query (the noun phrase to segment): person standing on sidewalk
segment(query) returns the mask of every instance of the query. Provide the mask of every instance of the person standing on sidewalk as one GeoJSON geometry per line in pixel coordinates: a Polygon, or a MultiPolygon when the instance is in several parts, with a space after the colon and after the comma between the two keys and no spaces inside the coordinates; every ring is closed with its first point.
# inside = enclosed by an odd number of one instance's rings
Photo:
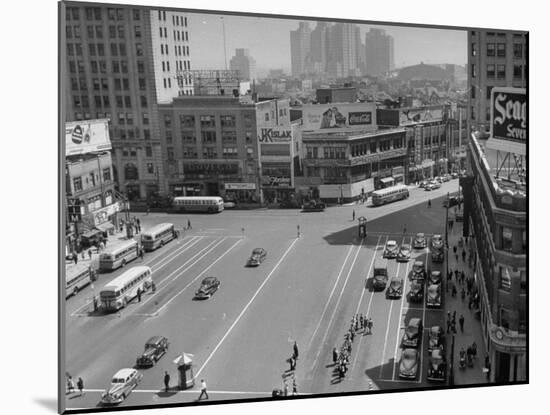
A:
{"type": "Polygon", "coordinates": [[[355,210],[353,210],[352,213],[352,221],[355,221],[355,210]]]}
{"type": "Polygon", "coordinates": [[[298,358],[299,353],[297,343],[295,340],[293,347],[293,351],[295,359],[299,359],[298,358]]]}
{"type": "Polygon", "coordinates": [[[204,379],[201,379],[201,393],[199,396],[198,400],[200,401],[205,394],[206,398],[206,399],[210,399],[209,398],[207,391],[207,387],[206,383],[204,379]]]}
{"type": "Polygon", "coordinates": [[[170,376],[167,371],[165,371],[164,380],[165,390],[167,393],[170,388],[169,383],[170,385],[170,376]]]}
{"type": "Polygon", "coordinates": [[[189,218],[187,221],[187,229],[192,229],[191,222],[189,218]]]}
{"type": "Polygon", "coordinates": [[[293,377],[293,390],[292,394],[293,396],[298,394],[297,389],[297,385],[295,377],[293,377]]]}
{"type": "Polygon", "coordinates": [[[465,320],[463,315],[461,314],[459,318],[459,322],[461,333],[465,332],[464,331],[464,320],[465,320]]]}
{"type": "Polygon", "coordinates": [[[77,387],[79,391],[79,395],[82,396],[83,392],[84,384],[83,380],[80,376],[77,381],[77,387]]]}

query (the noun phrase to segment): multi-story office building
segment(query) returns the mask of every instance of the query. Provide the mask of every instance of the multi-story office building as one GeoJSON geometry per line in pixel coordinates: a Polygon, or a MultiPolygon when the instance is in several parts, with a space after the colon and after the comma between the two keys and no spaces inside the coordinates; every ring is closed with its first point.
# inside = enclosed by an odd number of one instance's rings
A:
{"type": "Polygon", "coordinates": [[[365,40],[366,70],[366,74],[372,76],[379,76],[393,69],[394,67],[394,41],[392,36],[386,34],[384,30],[378,29],[371,29],[366,33],[365,40]]]}
{"type": "Polygon", "coordinates": [[[311,33],[311,60],[315,65],[316,63],[320,73],[325,73],[327,66],[328,44],[329,23],[325,22],[317,22],[315,29],[311,33]]]}
{"type": "Polygon", "coordinates": [[[250,54],[248,49],[238,48],[235,51],[235,55],[231,58],[230,63],[230,70],[238,71],[238,75],[240,80],[245,81],[253,81],[257,79],[256,62],[254,58],[250,54]]]}
{"type": "Polygon", "coordinates": [[[492,88],[504,86],[520,88],[525,88],[527,84],[527,34],[522,32],[479,30],[475,29],[468,32],[468,66],[469,118],[470,127],[477,131],[487,131],[490,119],[490,101],[492,88]]]}
{"type": "Polygon", "coordinates": [[[137,7],[105,5],[90,5],[66,2],[61,4],[65,19],[61,42],[64,47],[65,66],[61,68],[65,94],[63,102],[63,110],[67,121],[100,118],[110,118],[110,135],[113,147],[113,172],[119,190],[127,195],[129,199],[144,198],[154,193],[166,191],[157,108],[158,100],[168,100],[170,96],[177,96],[179,91],[172,73],[181,65],[190,67],[187,30],[184,14],[137,7]],[[180,32],[180,41],[176,39],[180,32]],[[180,55],[179,46],[183,47],[180,55]],[[165,71],[161,71],[164,63],[165,71]]]}
{"type": "Polygon", "coordinates": [[[184,13],[171,11],[159,10],[150,12],[151,34],[155,81],[157,96],[157,102],[162,104],[169,103],[174,97],[184,95],[193,95],[192,79],[188,76],[177,77],[178,73],[191,70],[191,60],[189,42],[190,21],[184,13]]]}
{"type": "Polygon", "coordinates": [[[358,64],[357,47],[357,31],[358,27],[354,24],[342,23],[338,23],[330,27],[327,54],[327,71],[329,75],[337,78],[360,75],[358,64]]]}
{"type": "Polygon", "coordinates": [[[527,380],[527,293],[528,286],[527,265],[527,192],[525,183],[520,180],[505,180],[497,178],[495,173],[498,168],[496,151],[481,145],[473,133],[468,143],[468,176],[460,179],[465,201],[464,217],[466,230],[474,237],[470,239],[475,257],[475,271],[474,275],[478,289],[480,318],[491,367],[490,378],[491,382],[514,382],[527,380]]]}
{"type": "Polygon", "coordinates": [[[291,72],[293,77],[299,77],[305,73],[306,63],[310,56],[311,42],[311,30],[308,22],[300,22],[297,30],[290,32],[291,54],[291,72]]]}
{"type": "Polygon", "coordinates": [[[168,192],[174,196],[187,195],[225,195],[228,191],[239,200],[259,200],[257,141],[256,136],[256,112],[254,103],[241,103],[238,97],[223,95],[198,96],[177,97],[169,104],[159,105],[160,127],[163,144],[168,192]]]}

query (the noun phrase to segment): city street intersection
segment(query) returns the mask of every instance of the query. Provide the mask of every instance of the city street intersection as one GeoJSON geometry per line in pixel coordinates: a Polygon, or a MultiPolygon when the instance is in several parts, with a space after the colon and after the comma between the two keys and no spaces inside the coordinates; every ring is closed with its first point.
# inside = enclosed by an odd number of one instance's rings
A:
{"type": "Polygon", "coordinates": [[[137,214],[144,230],[158,223],[172,222],[181,233],[180,238],[130,264],[124,269],[141,264],[152,267],[157,292],[148,291],[139,302],[134,300],[118,313],[108,314],[93,311],[91,297],[124,270],[101,274],[96,282],[66,302],[66,370],[74,376],[83,376],[86,393],[67,395],[67,409],[96,407],[113,374],[120,368],[133,367],[147,339],[154,335],[165,335],[170,343],[167,354],[151,369],[140,369],[144,378],[121,406],[194,402],[200,394],[200,379],[206,379],[210,401],[270,397],[273,389],[283,387],[283,379],[287,379],[290,393],[294,375],[299,395],[426,387],[434,384],[426,380],[427,329],[434,325],[445,326],[446,297],[442,308],[426,309],[424,302],[410,304],[405,296],[410,287],[409,275],[414,260],[422,260],[428,269],[444,269],[444,264],[431,265],[429,249],[414,250],[410,262],[388,261],[389,278],[397,276],[405,281],[402,299],[388,300],[383,292],[372,292],[370,281],[375,260],[381,258],[386,240],[393,239],[400,243],[410,243],[418,231],[428,236],[445,233],[444,194],[458,190],[458,180],[454,180],[431,192],[412,187],[410,199],[380,207],[358,204],[330,207],[323,212],[305,213],[295,210],[228,210],[216,215],[137,214]],[[423,318],[425,331],[421,346],[421,369],[416,380],[399,379],[400,344],[405,324],[412,317],[423,318]],[[354,340],[348,374],[339,381],[332,366],[332,348],[341,346],[353,316],[360,312],[373,319],[373,334],[359,334],[354,340]],[[175,358],[183,352],[193,355],[195,388],[178,391],[175,358]],[[205,276],[215,276],[222,282],[219,289],[209,300],[193,301],[195,291],[205,276]],[[256,246],[268,251],[266,260],[257,268],[245,268],[246,261],[256,246]],[[367,217],[367,238],[360,238],[353,214],[367,217]],[[290,372],[288,362],[295,340],[300,351],[296,369],[290,372]],[[172,390],[164,392],[163,377],[166,370],[170,374],[172,390]],[[193,228],[184,231],[188,218],[193,228]],[[427,207],[427,199],[432,199],[432,208],[427,207]]]}

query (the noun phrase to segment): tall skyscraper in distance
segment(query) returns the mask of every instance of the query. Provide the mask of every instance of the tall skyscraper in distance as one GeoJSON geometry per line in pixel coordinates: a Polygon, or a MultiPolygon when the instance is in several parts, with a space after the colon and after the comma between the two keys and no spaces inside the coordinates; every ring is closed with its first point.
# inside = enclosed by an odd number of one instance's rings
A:
{"type": "Polygon", "coordinates": [[[366,75],[379,76],[393,69],[394,67],[394,41],[392,36],[386,34],[385,30],[379,29],[370,29],[365,36],[366,71],[366,75]]]}
{"type": "Polygon", "coordinates": [[[325,72],[327,67],[328,45],[329,24],[325,22],[317,22],[317,26],[315,28],[311,33],[311,58],[312,62],[318,66],[321,72],[325,72]]]}
{"type": "Polygon", "coordinates": [[[290,32],[291,48],[291,71],[293,76],[298,77],[305,73],[306,60],[310,59],[311,39],[311,30],[308,22],[300,22],[298,29],[290,32]]]}
{"type": "Polygon", "coordinates": [[[358,66],[357,43],[356,31],[357,27],[355,24],[341,23],[337,23],[330,28],[328,39],[328,58],[327,71],[329,75],[335,78],[359,75],[358,66]]]}
{"type": "Polygon", "coordinates": [[[238,48],[235,51],[235,55],[231,58],[230,63],[230,69],[239,71],[239,79],[245,81],[252,81],[257,79],[256,60],[252,57],[251,57],[248,49],[238,48]]]}

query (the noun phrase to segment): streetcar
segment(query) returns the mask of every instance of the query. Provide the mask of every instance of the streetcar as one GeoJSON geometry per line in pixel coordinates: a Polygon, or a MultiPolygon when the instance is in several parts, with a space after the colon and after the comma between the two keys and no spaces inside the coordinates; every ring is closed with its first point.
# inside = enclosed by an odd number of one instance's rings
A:
{"type": "Polygon", "coordinates": [[[173,201],[173,205],[174,209],[178,212],[197,212],[218,213],[224,210],[224,202],[221,197],[213,196],[206,196],[200,197],[196,196],[190,197],[184,196],[186,197],[175,197],[173,201]]]}

